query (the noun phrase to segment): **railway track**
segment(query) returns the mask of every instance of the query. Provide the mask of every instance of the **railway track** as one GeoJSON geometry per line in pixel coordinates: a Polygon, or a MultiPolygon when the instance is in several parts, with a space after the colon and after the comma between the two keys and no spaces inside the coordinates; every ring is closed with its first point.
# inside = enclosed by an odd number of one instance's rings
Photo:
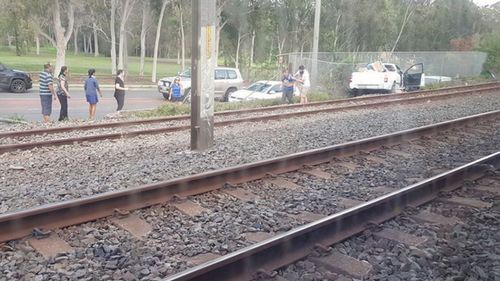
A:
{"type": "MultiPolygon", "coordinates": [[[[195,226],[183,225],[190,218],[177,218],[175,214],[165,218],[158,215],[172,212],[170,205],[184,212],[197,212],[213,204],[203,203],[219,198],[231,197],[240,202],[250,201],[256,210],[267,205],[266,201],[275,202],[270,208],[279,210],[272,217],[264,215],[263,227],[247,228],[243,239],[240,232],[224,234],[231,239],[241,239],[259,243],[251,247],[253,252],[260,245],[270,245],[286,235],[285,231],[293,229],[290,233],[302,232],[303,224],[316,220],[325,224],[329,216],[345,218],[346,208],[354,207],[358,214],[373,214],[365,207],[375,205],[381,210],[388,211],[378,204],[386,204],[385,198],[364,203],[362,201],[380,197],[384,198],[406,186],[405,182],[429,182],[426,177],[442,173],[440,146],[454,143],[457,149],[468,139],[478,139],[471,142],[472,148],[483,140],[494,139],[498,134],[500,111],[488,113],[396,133],[305,152],[259,162],[167,181],[128,190],[43,206],[32,209],[0,215],[0,240],[4,242],[34,234],[44,236],[44,230],[52,229],[54,233],[45,239],[30,238],[27,243],[36,249],[52,263],[56,260],[68,258],[78,263],[81,255],[91,249],[96,262],[102,263],[101,269],[115,266],[120,253],[90,241],[77,233],[87,233],[96,227],[96,223],[56,230],[61,227],[83,223],[106,217],[100,224],[107,225],[119,225],[140,241],[135,247],[142,247],[149,239],[154,247],[164,247],[157,241],[181,234],[182,240],[175,243],[183,245],[188,238],[181,230],[195,226]],[[360,185],[354,179],[363,174],[376,178],[381,166],[386,168],[403,166],[410,162],[416,162],[415,155],[423,155],[420,160],[435,157],[434,163],[421,163],[424,167],[429,166],[430,170],[416,170],[400,178],[403,183],[395,188],[378,188],[376,184],[369,192],[355,187],[349,192],[339,190],[336,195],[315,194],[307,184],[315,186],[315,182],[326,181],[331,184],[346,176],[349,186],[360,185]],[[290,199],[302,193],[308,198],[316,197],[305,210],[301,207],[289,207],[290,199]],[[62,240],[77,239],[70,244],[82,249],[74,256],[66,256],[57,251],[70,251],[62,240]],[[151,215],[138,215],[136,209],[159,204],[170,202],[168,206],[143,209],[151,215]],[[158,232],[176,225],[183,222],[177,230],[163,237],[158,232]],[[197,199],[187,196],[201,193],[206,194],[197,199]],[[44,253],[44,247],[52,250],[53,255],[44,253]],[[214,190],[222,190],[222,195],[212,195],[214,190]],[[262,235],[272,240],[262,241],[262,235]],[[419,175],[423,178],[408,179],[419,175]]],[[[233,254],[201,266],[203,273],[193,269],[170,278],[174,280],[226,280],[211,277],[204,274],[218,269],[219,262],[226,263],[228,258],[240,254],[235,251],[244,247],[231,247],[225,251],[233,254]]],[[[191,253],[187,248],[179,251],[186,253],[185,263],[176,270],[162,272],[161,278],[191,266],[215,258],[209,255],[196,255],[197,251],[191,253]]],[[[478,161],[466,172],[456,174],[458,180],[465,173],[472,181],[477,172],[491,171],[491,166],[483,165],[478,161]]],[[[257,270],[261,279],[276,275],[271,271],[285,264],[277,262],[277,266],[260,266],[257,270]]],[[[219,207],[211,206],[214,218],[227,216],[224,210],[229,207],[216,201],[219,207]]],[[[246,225],[255,225],[255,219],[235,217],[231,220],[243,220],[246,225]]],[[[415,196],[415,192],[402,189],[407,195],[402,194],[402,202],[415,196]]],[[[432,183],[431,191],[436,192],[441,183],[450,181],[442,179],[432,183]]],[[[237,276],[235,280],[244,280],[243,275],[228,270],[227,278],[237,276]]],[[[287,260],[287,264],[309,253],[310,248],[304,247],[308,250],[287,260]]],[[[254,267],[249,267],[247,273],[250,279],[255,277],[254,267]]],[[[207,235],[215,238],[217,232],[225,233],[227,229],[223,228],[207,235]]],[[[464,152],[452,148],[443,155],[464,152]]],[[[247,208],[232,200],[232,208],[247,208]]],[[[210,240],[206,241],[193,238],[195,243],[211,244],[210,240]]],[[[207,219],[193,215],[193,221],[202,221],[207,219]]],[[[166,255],[174,255],[169,245],[166,255]]],[[[380,178],[384,184],[391,180],[386,178],[380,178]]],[[[104,231],[109,233],[113,229],[106,226],[104,231]]],[[[121,237],[123,243],[131,238],[121,237]]],[[[396,205],[388,204],[392,208],[399,210],[396,205]]],[[[144,277],[142,273],[137,273],[137,278],[144,277]]],[[[94,270],[94,274],[107,276],[94,270]]],[[[74,275],[84,277],[81,272],[74,275]]],[[[215,228],[211,222],[210,229],[215,228]]],[[[130,271],[136,273],[131,266],[130,271]]],[[[199,233],[207,230],[194,231],[199,233]]]]}
{"type": "MultiPolygon", "coordinates": [[[[427,136],[432,136],[445,131],[451,131],[450,141],[458,142],[463,138],[475,133],[487,133],[491,131],[495,132],[500,116],[500,111],[491,112],[472,116],[381,136],[284,156],[267,160],[185,177],[116,192],[111,192],[86,198],[73,200],[0,215],[0,242],[16,239],[29,235],[34,228],[47,229],[53,229],[86,222],[112,215],[118,210],[126,212],[166,202],[175,197],[184,197],[213,191],[225,186],[236,186],[242,183],[269,177],[275,178],[279,174],[303,169],[307,167],[308,173],[320,177],[326,173],[319,171],[312,166],[337,161],[335,159],[373,150],[381,147],[397,145],[427,136]],[[467,132],[453,136],[453,129],[463,128],[467,132]]],[[[403,152],[393,151],[396,156],[407,155],[403,152]]],[[[286,181],[277,180],[276,184],[287,184],[286,181]]],[[[375,157],[371,161],[380,161],[375,157]]]]}
{"type": "MultiPolygon", "coordinates": [[[[232,115],[239,116],[250,113],[255,113],[270,112],[280,110],[315,107],[334,105],[352,105],[358,103],[364,103],[372,101],[379,101],[390,100],[436,94],[443,94],[460,92],[472,90],[493,89],[500,86],[498,82],[446,88],[405,93],[361,97],[328,101],[313,102],[306,104],[302,104],[282,105],[259,108],[216,112],[214,116],[230,116],[232,115]]],[[[130,126],[170,122],[181,121],[186,121],[190,120],[190,115],[183,115],[179,116],[174,116],[146,119],[126,121],[70,126],[48,128],[19,131],[12,131],[0,132],[0,138],[15,137],[19,137],[48,134],[76,131],[82,131],[99,129],[104,128],[117,128],[130,126]]]]}
{"type": "MultiPolygon", "coordinates": [[[[371,108],[417,103],[450,98],[461,96],[496,92],[499,88],[498,83],[489,83],[471,86],[449,88],[433,91],[424,91],[412,94],[397,94],[385,96],[373,96],[369,97],[334,101],[313,103],[306,105],[289,105],[256,109],[221,112],[215,115],[222,120],[216,121],[215,126],[225,126],[248,122],[257,122],[282,119],[314,114],[371,108]],[[278,110],[288,110],[300,108],[300,110],[281,113],[277,113],[232,119],[224,119],[233,115],[240,116],[244,114],[266,111],[271,112],[278,110]],[[302,110],[307,107],[320,107],[324,108],[309,110],[302,110]]],[[[125,131],[121,132],[58,138],[57,134],[66,132],[83,131],[94,129],[117,128],[140,124],[157,123],[171,121],[186,121],[190,116],[179,116],[137,121],[130,121],[68,127],[64,127],[0,133],[0,139],[8,139],[7,143],[0,144],[0,154],[11,151],[79,143],[135,137],[138,136],[182,131],[190,129],[190,125],[168,125],[155,128],[125,131]],[[40,141],[38,137],[30,139],[41,134],[49,138],[40,141]],[[56,134],[55,139],[49,136],[56,134]]]]}
{"type": "MultiPolygon", "coordinates": [[[[403,214],[407,217],[398,227],[402,229],[421,228],[423,223],[434,224],[443,227],[466,222],[470,218],[465,215],[461,218],[447,217],[431,212],[420,206],[435,201],[449,209],[463,208],[474,209],[488,209],[494,205],[484,199],[493,200],[500,190],[500,151],[491,155],[418,183],[311,223],[230,254],[167,278],[171,281],[220,280],[262,280],[287,281],[280,275],[276,274],[275,270],[294,263],[301,258],[308,257],[309,266],[323,267],[322,271],[339,278],[339,273],[346,280],[352,278],[363,279],[369,277],[371,272],[377,264],[372,264],[331,249],[329,246],[347,239],[366,230],[371,230],[364,236],[375,237],[408,247],[413,250],[413,255],[421,258],[421,260],[432,259],[432,253],[416,248],[432,237],[418,236],[385,225],[379,228],[380,224],[403,214]],[[460,197],[449,192],[465,185],[473,191],[463,192],[460,197]],[[470,183],[479,179],[489,184],[470,183]]],[[[477,270],[477,275],[484,280],[492,280],[496,274],[474,268],[469,268],[477,270]]],[[[302,272],[311,277],[315,271],[309,269],[302,272]]],[[[455,232],[449,231],[448,240],[453,241],[455,232]]],[[[488,218],[495,221],[495,216],[491,214],[488,218]]],[[[408,271],[415,263],[406,268],[402,271],[408,271]]],[[[397,267],[398,260],[391,262],[397,267]]],[[[464,239],[454,239],[459,241],[463,244],[464,239]]],[[[460,235],[469,235],[462,231],[460,235]]],[[[418,263],[416,267],[422,269],[418,263]]],[[[461,277],[465,278],[463,271],[461,277]]],[[[370,253],[368,249],[364,251],[370,253]]],[[[417,278],[416,274],[412,277],[417,278]]]]}

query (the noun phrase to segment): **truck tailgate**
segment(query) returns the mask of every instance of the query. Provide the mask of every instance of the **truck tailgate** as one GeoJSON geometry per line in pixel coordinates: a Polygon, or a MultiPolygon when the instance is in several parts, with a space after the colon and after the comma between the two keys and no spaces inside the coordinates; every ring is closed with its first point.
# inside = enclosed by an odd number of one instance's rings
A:
{"type": "Polygon", "coordinates": [[[369,71],[371,72],[353,72],[352,75],[352,81],[351,85],[356,86],[360,88],[376,88],[383,87],[384,81],[384,75],[386,74],[379,72],[373,72],[369,71]]]}

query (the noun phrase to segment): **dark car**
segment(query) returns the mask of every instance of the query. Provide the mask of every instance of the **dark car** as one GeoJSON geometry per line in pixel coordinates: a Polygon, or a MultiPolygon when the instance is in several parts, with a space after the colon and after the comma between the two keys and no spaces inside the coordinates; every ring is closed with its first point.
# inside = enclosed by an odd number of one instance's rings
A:
{"type": "Polygon", "coordinates": [[[21,93],[25,92],[32,87],[32,81],[31,77],[28,73],[21,71],[9,69],[0,63],[0,88],[7,89],[13,92],[17,93],[21,93]]]}

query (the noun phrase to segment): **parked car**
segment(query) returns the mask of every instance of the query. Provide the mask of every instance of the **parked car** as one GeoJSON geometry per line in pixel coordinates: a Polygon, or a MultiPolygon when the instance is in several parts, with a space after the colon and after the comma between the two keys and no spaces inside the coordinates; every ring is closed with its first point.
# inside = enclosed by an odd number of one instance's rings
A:
{"type": "Polygon", "coordinates": [[[32,88],[32,80],[30,74],[22,71],[10,69],[6,67],[0,63],[0,88],[9,90],[15,93],[25,93],[28,89],[32,88]]]}
{"type": "MultiPolygon", "coordinates": [[[[233,92],[229,97],[229,102],[236,102],[245,101],[256,100],[277,99],[282,98],[282,81],[269,81],[261,80],[263,81],[258,81],[252,84],[248,87],[244,89],[233,92]]],[[[298,96],[299,92],[297,87],[294,87],[294,95],[298,96]]]]}
{"type": "MultiPolygon", "coordinates": [[[[228,101],[229,95],[234,92],[241,88],[243,84],[243,80],[241,74],[239,70],[235,68],[220,67],[216,67],[214,72],[215,84],[215,89],[214,98],[219,100],[228,101]]],[[[176,77],[167,77],[161,79],[158,83],[158,89],[165,99],[168,99],[170,95],[170,86],[176,77]]],[[[185,96],[189,94],[191,89],[191,70],[187,69],[178,75],[181,81],[182,86],[184,91],[183,95],[185,96]]]]}
{"type": "Polygon", "coordinates": [[[350,92],[355,96],[370,92],[387,92],[394,93],[398,90],[403,89],[407,91],[417,90],[425,85],[424,78],[423,64],[421,63],[413,65],[405,71],[403,72],[400,67],[394,64],[377,62],[375,63],[369,64],[361,71],[354,72],[351,74],[351,78],[349,86],[350,92]]]}

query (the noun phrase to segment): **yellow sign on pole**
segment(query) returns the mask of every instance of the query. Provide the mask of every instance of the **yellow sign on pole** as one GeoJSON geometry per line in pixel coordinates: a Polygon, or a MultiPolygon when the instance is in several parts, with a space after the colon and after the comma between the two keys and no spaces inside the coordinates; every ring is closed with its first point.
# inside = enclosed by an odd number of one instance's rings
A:
{"type": "Polygon", "coordinates": [[[211,26],[209,26],[205,28],[206,44],[206,55],[207,59],[210,59],[212,56],[212,47],[213,43],[212,34],[212,30],[211,26]]]}

